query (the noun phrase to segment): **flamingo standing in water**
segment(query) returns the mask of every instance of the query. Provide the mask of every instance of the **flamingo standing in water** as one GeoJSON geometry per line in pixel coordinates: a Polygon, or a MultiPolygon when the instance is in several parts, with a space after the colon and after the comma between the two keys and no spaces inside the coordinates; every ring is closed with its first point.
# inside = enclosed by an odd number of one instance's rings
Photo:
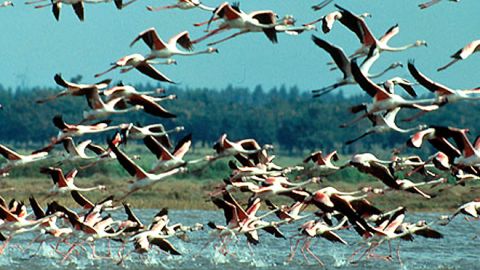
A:
{"type": "Polygon", "coordinates": [[[446,69],[452,65],[459,61],[464,60],[471,56],[472,54],[480,51],[480,40],[474,40],[466,45],[450,57],[454,59],[453,60],[445,65],[437,69],[437,71],[441,71],[446,69]]]}
{"type": "Polygon", "coordinates": [[[172,64],[176,64],[176,61],[172,59],[169,59],[164,62],[157,62],[148,60],[143,56],[139,54],[132,54],[123,57],[111,64],[111,67],[105,71],[95,74],[94,77],[99,77],[117,68],[122,68],[120,72],[123,73],[127,72],[135,68],[136,69],[143,74],[151,78],[156,80],[165,82],[174,83],[173,81],[156,69],[153,65],[161,64],[165,64],[169,65],[172,64]]]}
{"type": "Polygon", "coordinates": [[[177,8],[183,10],[198,8],[202,10],[209,11],[213,12],[216,9],[214,8],[203,5],[201,1],[197,0],[177,0],[177,4],[158,7],[146,6],[147,10],[152,11],[158,11],[168,9],[173,9],[177,8]]]}
{"type": "Polygon", "coordinates": [[[148,61],[157,58],[168,58],[175,55],[187,56],[191,56],[195,55],[204,54],[218,53],[218,49],[210,47],[202,51],[198,51],[192,52],[193,48],[193,44],[190,39],[188,31],[184,31],[176,35],[169,39],[166,44],[158,35],[155,28],[150,28],[140,33],[131,43],[130,46],[131,48],[138,40],[142,39],[145,43],[151,50],[150,54],[146,58],[144,61],[148,61]],[[186,51],[178,49],[177,44],[184,48],[186,51]]]}

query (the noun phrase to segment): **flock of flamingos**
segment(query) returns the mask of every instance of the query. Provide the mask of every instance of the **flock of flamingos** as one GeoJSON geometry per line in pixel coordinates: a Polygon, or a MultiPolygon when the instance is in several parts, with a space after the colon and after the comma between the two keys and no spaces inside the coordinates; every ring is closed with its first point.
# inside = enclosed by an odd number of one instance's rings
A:
{"type": "MultiPolygon", "coordinates": [[[[28,155],[22,155],[0,144],[0,153],[6,160],[0,168],[3,177],[8,177],[10,171],[39,162],[50,164],[39,171],[52,179],[52,186],[48,198],[39,201],[32,195],[29,199],[31,215],[23,201],[13,198],[8,202],[0,197],[0,235],[2,252],[9,247],[8,243],[20,234],[29,233],[40,247],[45,243],[51,244],[64,260],[90,252],[94,255],[97,242],[114,240],[123,243],[117,257],[109,252],[110,259],[121,262],[132,253],[147,253],[155,247],[171,255],[182,255],[174,244],[187,235],[204,228],[201,224],[170,224],[167,209],[161,209],[148,224],[138,219],[127,200],[132,193],[140,192],[175,175],[190,173],[192,166],[208,166],[219,159],[229,159],[231,174],[208,195],[212,203],[224,212],[225,220],[206,223],[217,249],[226,256],[232,239],[244,236],[249,244],[256,245],[265,237],[287,238],[282,232],[282,224],[298,224],[298,234],[287,260],[292,260],[298,247],[323,265],[321,259],[309,249],[313,239],[320,237],[335,244],[348,245],[341,235],[347,230],[357,233],[362,244],[352,253],[351,260],[374,259],[394,260],[392,254],[377,255],[379,245],[395,241],[413,241],[417,236],[438,239],[444,236],[433,227],[447,224],[460,214],[476,219],[480,208],[480,201],[465,202],[452,214],[431,222],[424,221],[405,222],[406,208],[401,206],[384,212],[368,201],[371,196],[387,196],[392,192],[406,193],[423,200],[434,198],[431,187],[441,186],[443,190],[480,179],[480,140],[471,141],[467,129],[434,125],[422,125],[404,130],[395,124],[398,111],[405,107],[417,112],[406,121],[411,121],[451,103],[480,98],[480,89],[456,90],[432,80],[416,68],[413,61],[408,62],[408,70],[417,83],[398,77],[379,83],[372,80],[402,65],[396,62],[379,74],[370,74],[369,69],[383,53],[400,51],[427,45],[421,40],[402,47],[391,47],[387,42],[399,33],[399,25],[392,26],[381,38],[374,37],[367,24],[369,14],[356,14],[336,4],[334,11],[313,22],[296,27],[293,16],[278,17],[273,11],[254,11],[246,14],[237,4],[224,3],[213,9],[195,0],[180,0],[177,4],[163,7],[147,7],[151,11],[176,8],[183,9],[198,8],[210,14],[206,21],[194,25],[207,27],[208,34],[193,41],[185,30],[164,43],[153,28],[141,32],[129,46],[141,40],[152,50],[148,55],[134,54],[118,59],[107,71],[94,75],[98,77],[119,67],[121,73],[135,69],[152,79],[170,83],[174,82],[153,66],[176,63],[171,57],[177,55],[191,56],[218,52],[212,46],[202,51],[193,51],[193,45],[220,33],[235,29],[240,31],[209,44],[211,46],[250,32],[262,32],[275,44],[278,32],[296,35],[316,28],[317,23],[325,35],[339,25],[346,27],[358,37],[361,47],[349,56],[340,47],[314,35],[312,41],[332,57],[331,68],[343,72],[343,78],[330,86],[312,91],[316,98],[345,85],[355,84],[373,98],[371,102],[351,107],[351,113],[359,115],[340,126],[345,128],[367,117],[371,123],[364,132],[346,143],[350,144],[372,133],[399,132],[411,134],[403,148],[395,150],[391,160],[381,160],[371,153],[359,153],[344,161],[340,161],[336,151],[327,154],[317,151],[306,157],[302,166],[281,167],[275,164],[270,145],[260,145],[255,139],[231,140],[223,133],[213,147],[212,154],[195,160],[186,158],[192,142],[192,134],[186,135],[173,146],[167,134],[185,132],[181,126],[167,131],[161,124],[142,126],[130,123],[111,125],[108,116],[139,111],[162,118],[172,118],[176,115],[159,104],[164,101],[175,99],[175,95],[166,95],[164,88],[142,93],[127,85],[110,86],[109,79],[93,84],[80,84],[67,81],[58,73],[53,79],[64,90],[55,95],[36,100],[40,104],[64,97],[72,98],[85,97],[90,109],[83,112],[83,119],[79,124],[67,123],[60,114],[52,117],[59,134],[47,146],[28,155]],[[126,193],[113,195],[93,203],[82,193],[109,187],[101,186],[82,188],[75,185],[76,168],[64,173],[58,164],[75,164],[80,161],[89,163],[78,170],[104,162],[117,162],[133,177],[126,193]],[[385,188],[365,187],[353,192],[345,192],[328,185],[313,191],[310,187],[322,185],[322,179],[347,167],[352,167],[379,180],[385,188]],[[149,170],[136,165],[136,156],[128,155],[127,140],[143,140],[144,144],[158,159],[149,170]],[[427,158],[402,155],[409,148],[421,148],[427,142],[437,151],[427,158]],[[91,140],[77,141],[82,135],[107,132],[115,130],[115,135],[110,134],[105,146],[94,144],[91,140]],[[55,200],[58,194],[70,193],[78,208],[70,209],[55,200]],[[435,94],[431,99],[418,99],[413,86],[418,84],[435,94]],[[60,143],[64,148],[60,163],[51,153],[60,143]],[[280,196],[291,198],[291,205],[277,205],[273,202],[280,196]],[[396,86],[402,87],[411,98],[407,99],[395,93],[396,86]],[[239,193],[250,194],[247,202],[237,201],[239,193]],[[112,218],[110,211],[124,211],[117,220],[112,218]],[[423,178],[421,182],[409,180],[414,174],[423,178]],[[221,21],[216,29],[209,30],[213,21],[221,21]],[[268,210],[261,214],[257,214],[264,204],[268,210]],[[447,177],[455,177],[455,183],[447,183],[447,177]],[[261,230],[271,235],[260,235],[261,230]],[[44,200],[48,200],[45,206],[40,205],[44,200]]],[[[101,3],[109,0],[53,0],[45,5],[37,5],[36,9],[49,6],[58,20],[62,3],[72,5],[79,18],[83,21],[83,3],[101,3]]],[[[451,61],[437,71],[444,70],[480,50],[480,39],[466,45],[451,56],[451,61]]],[[[318,11],[330,4],[330,0],[312,7],[318,11]]],[[[432,6],[441,0],[434,0],[420,5],[422,9],[432,6]]],[[[120,9],[133,2],[124,3],[113,0],[120,9]]],[[[3,6],[14,5],[6,1],[3,6]]]]}

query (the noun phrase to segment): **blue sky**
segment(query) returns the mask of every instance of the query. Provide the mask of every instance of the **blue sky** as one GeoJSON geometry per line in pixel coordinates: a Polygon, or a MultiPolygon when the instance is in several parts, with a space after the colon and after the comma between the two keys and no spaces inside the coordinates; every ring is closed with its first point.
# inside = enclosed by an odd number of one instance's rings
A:
{"type": "MultiPolygon", "coordinates": [[[[85,22],[79,22],[70,6],[64,5],[59,23],[55,20],[49,8],[37,9],[15,1],[16,7],[0,9],[2,20],[2,49],[0,53],[1,84],[10,88],[22,84],[29,86],[54,86],[53,75],[60,71],[68,78],[81,73],[84,82],[94,82],[93,74],[105,70],[112,61],[131,53],[147,54],[149,50],[141,41],[130,49],[129,45],[138,33],[150,27],[155,27],[161,37],[165,40],[183,30],[189,30],[193,39],[202,35],[204,28],[193,27],[193,23],[209,19],[210,13],[199,10],[173,10],[150,12],[145,9],[146,5],[167,5],[175,2],[165,0],[158,1],[140,0],[121,11],[116,10],[113,3],[85,6],[85,22]]],[[[341,25],[336,25],[331,34],[325,35],[320,31],[305,33],[299,36],[279,35],[279,44],[273,45],[260,33],[248,34],[218,45],[219,54],[190,57],[176,57],[178,66],[157,66],[161,71],[184,87],[207,87],[220,88],[230,84],[237,86],[254,86],[260,84],[267,88],[284,84],[288,86],[298,85],[304,91],[329,85],[342,75],[338,72],[329,72],[325,63],[330,60],[329,56],[313,44],[309,37],[313,33],[342,47],[349,53],[360,46],[355,36],[341,25]]],[[[421,10],[416,6],[424,0],[338,0],[337,3],[357,13],[369,12],[374,16],[367,21],[374,34],[380,36],[392,25],[399,23],[401,31],[389,44],[399,46],[421,39],[427,40],[429,46],[398,53],[384,53],[370,71],[375,72],[395,61],[406,62],[413,57],[419,70],[453,88],[468,88],[480,86],[479,77],[480,55],[476,55],[441,73],[436,72],[437,67],[449,61],[449,56],[470,41],[478,38],[480,0],[468,0],[457,3],[441,3],[427,10],[421,10]]],[[[333,10],[333,4],[318,12],[311,11],[310,6],[321,1],[263,0],[259,1],[241,1],[241,8],[247,12],[264,9],[272,9],[281,16],[292,13],[299,24],[313,20],[333,10]]],[[[128,83],[156,82],[134,71],[126,74],[112,73],[108,77],[128,83]]],[[[409,76],[405,68],[388,74],[385,78],[396,76],[409,76]]],[[[206,5],[215,6],[221,2],[205,0],[206,5]]],[[[197,44],[196,49],[204,49],[207,42],[197,44]]],[[[348,91],[355,92],[359,90],[351,86],[348,91]]]]}

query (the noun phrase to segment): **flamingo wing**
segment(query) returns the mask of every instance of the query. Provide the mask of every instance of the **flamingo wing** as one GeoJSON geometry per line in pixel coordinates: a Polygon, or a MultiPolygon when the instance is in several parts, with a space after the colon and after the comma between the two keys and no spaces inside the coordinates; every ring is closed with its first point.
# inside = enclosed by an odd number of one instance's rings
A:
{"type": "Polygon", "coordinates": [[[167,46],[159,37],[155,29],[155,28],[152,27],[142,32],[131,42],[130,47],[134,45],[139,39],[142,39],[147,45],[152,50],[161,50],[166,48],[167,46]]]}

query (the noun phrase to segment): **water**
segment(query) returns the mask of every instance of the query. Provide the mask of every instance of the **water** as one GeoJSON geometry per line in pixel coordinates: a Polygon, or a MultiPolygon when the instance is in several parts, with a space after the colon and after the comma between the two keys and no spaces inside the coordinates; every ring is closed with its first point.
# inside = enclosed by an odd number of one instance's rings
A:
{"type": "MultiPolygon", "coordinates": [[[[290,250],[290,240],[277,239],[263,232],[260,233],[260,244],[252,247],[248,246],[243,235],[228,245],[228,254],[224,255],[215,248],[220,243],[218,239],[207,245],[212,238],[209,234],[208,227],[203,231],[189,233],[189,242],[174,238],[169,239],[183,256],[172,256],[153,249],[146,255],[131,254],[122,264],[117,265],[119,259],[117,253],[121,244],[111,241],[113,259],[92,258],[90,246],[84,245],[88,253],[77,247],[78,254],[75,253],[63,263],[62,256],[56,253],[50,245],[55,243],[44,244],[39,250],[39,243],[29,246],[34,234],[17,235],[12,241],[9,247],[0,258],[0,268],[19,269],[107,269],[167,269],[266,269],[318,269],[319,265],[310,255],[307,262],[299,251],[291,262],[286,263],[290,250]]],[[[422,238],[418,235],[413,242],[401,241],[401,257],[403,264],[395,260],[395,251],[399,241],[397,240],[392,243],[394,259],[393,263],[382,260],[363,260],[353,265],[348,258],[358,246],[359,237],[351,231],[342,231],[338,233],[348,242],[348,246],[330,243],[323,239],[313,240],[311,249],[325,264],[325,269],[478,269],[480,261],[477,252],[480,247],[479,240],[474,238],[480,231],[479,222],[467,222],[462,217],[458,217],[447,226],[435,226],[445,237],[439,240],[422,238]]],[[[198,222],[204,223],[212,221],[222,224],[224,218],[221,212],[191,210],[193,211],[171,211],[170,216],[171,223],[180,222],[187,226],[198,222]]],[[[439,214],[409,214],[408,219],[412,221],[420,219],[435,220],[439,214]]],[[[150,210],[136,210],[137,215],[147,224],[156,211],[150,210]]],[[[294,235],[298,224],[281,226],[281,231],[288,237],[294,235]]],[[[96,244],[97,255],[107,255],[107,241],[101,241],[96,244]]],[[[388,255],[388,246],[386,242],[375,254],[388,255]]],[[[125,249],[125,254],[134,248],[130,242],[125,249]]],[[[68,245],[62,244],[60,249],[63,253],[68,249],[68,245]]],[[[118,218],[125,218],[119,213],[114,215],[118,218]]]]}

